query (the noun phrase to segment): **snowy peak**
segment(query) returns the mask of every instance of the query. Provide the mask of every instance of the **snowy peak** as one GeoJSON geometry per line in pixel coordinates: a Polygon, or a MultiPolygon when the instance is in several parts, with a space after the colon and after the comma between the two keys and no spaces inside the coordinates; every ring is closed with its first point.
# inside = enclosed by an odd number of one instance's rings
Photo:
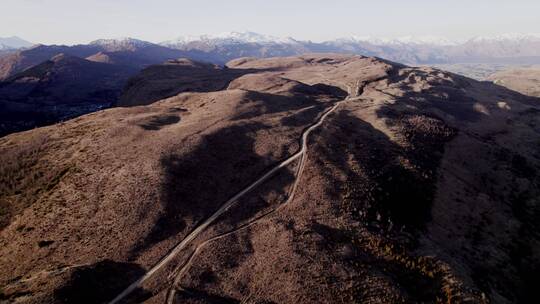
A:
{"type": "MultiPolygon", "coordinates": [[[[540,34],[504,34],[496,36],[482,36],[466,40],[454,40],[443,37],[431,35],[415,36],[405,36],[393,38],[374,36],[353,36],[327,41],[326,44],[356,44],[367,43],[377,46],[392,46],[396,47],[405,46],[429,46],[433,47],[454,46],[462,45],[468,43],[513,42],[535,42],[540,41],[540,34]]],[[[247,43],[268,44],[301,44],[302,40],[296,40],[290,37],[284,38],[247,31],[245,32],[226,32],[214,35],[182,36],[176,39],[163,42],[160,45],[171,46],[180,46],[192,43],[202,43],[216,46],[247,43]]]]}
{"type": "Polygon", "coordinates": [[[265,35],[253,32],[227,32],[215,35],[214,39],[218,40],[229,41],[244,43],[289,43],[295,40],[291,38],[282,38],[274,36],[269,35],[265,35]]]}
{"type": "Polygon", "coordinates": [[[428,45],[443,46],[453,45],[457,45],[461,42],[457,41],[451,40],[441,37],[435,36],[405,36],[397,39],[395,40],[399,43],[406,44],[428,45]]]}
{"type": "Polygon", "coordinates": [[[152,43],[132,38],[117,38],[115,39],[102,39],[96,40],[90,43],[92,45],[96,45],[100,46],[104,48],[108,51],[133,51],[143,47],[154,45],[152,43]]]}
{"type": "Polygon", "coordinates": [[[16,36],[11,36],[13,37],[8,37],[4,38],[0,37],[0,49],[11,49],[28,48],[34,45],[33,43],[27,41],[16,36]]]}
{"type": "Polygon", "coordinates": [[[467,43],[483,43],[504,42],[512,42],[516,43],[527,42],[540,42],[540,33],[509,33],[493,36],[480,36],[470,39],[467,43]]]}
{"type": "Polygon", "coordinates": [[[248,32],[226,32],[215,35],[186,36],[180,37],[174,40],[167,41],[160,43],[163,45],[183,45],[195,42],[202,42],[214,45],[219,45],[238,44],[247,43],[270,44],[289,44],[296,43],[296,40],[289,38],[283,38],[251,32],[247,31],[248,32]]]}
{"type": "Polygon", "coordinates": [[[411,45],[419,45],[440,46],[444,46],[455,45],[459,44],[459,42],[436,36],[406,36],[395,38],[378,37],[370,36],[351,36],[353,37],[337,39],[336,41],[340,42],[359,43],[367,43],[378,46],[388,46],[411,45]]]}
{"type": "Polygon", "coordinates": [[[338,43],[367,43],[378,46],[393,46],[397,47],[402,46],[456,46],[473,43],[476,44],[504,43],[532,43],[540,42],[540,34],[536,33],[522,34],[503,34],[495,36],[480,36],[467,40],[451,40],[446,38],[435,36],[406,36],[395,38],[390,38],[370,36],[353,36],[346,38],[341,38],[329,42],[338,43]]]}

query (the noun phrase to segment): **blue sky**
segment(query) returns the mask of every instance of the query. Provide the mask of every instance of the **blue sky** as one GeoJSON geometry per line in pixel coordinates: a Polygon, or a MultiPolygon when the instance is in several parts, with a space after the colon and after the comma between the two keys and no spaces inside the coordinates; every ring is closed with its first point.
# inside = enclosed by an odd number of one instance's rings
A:
{"type": "Polygon", "coordinates": [[[98,38],[134,37],[155,42],[171,39],[181,35],[214,34],[227,31],[252,31],[271,35],[292,37],[317,41],[354,35],[363,36],[382,36],[390,38],[411,35],[415,36],[432,35],[455,39],[463,39],[483,35],[495,35],[505,33],[540,33],[540,0],[452,0],[373,0],[369,1],[357,0],[285,0],[236,0],[220,1],[198,0],[189,1],[156,0],[0,0],[0,37],[16,35],[36,43],[85,43],[98,38]]]}

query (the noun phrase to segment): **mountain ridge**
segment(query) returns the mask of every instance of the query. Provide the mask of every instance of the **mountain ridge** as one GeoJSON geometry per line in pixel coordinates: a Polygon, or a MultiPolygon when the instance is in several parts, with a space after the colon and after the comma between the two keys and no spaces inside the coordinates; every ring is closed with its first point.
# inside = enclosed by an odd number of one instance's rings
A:
{"type": "Polygon", "coordinates": [[[507,41],[540,40],[540,33],[507,33],[496,35],[475,36],[467,39],[450,39],[443,36],[429,35],[419,35],[417,36],[409,35],[392,38],[381,36],[368,36],[354,35],[347,37],[337,37],[333,39],[314,41],[289,37],[282,37],[267,35],[249,31],[241,32],[236,32],[225,32],[217,34],[191,35],[181,36],[175,39],[160,42],[159,44],[165,45],[176,42],[179,43],[187,43],[197,41],[206,41],[213,40],[230,41],[246,43],[272,43],[303,42],[324,43],[343,40],[369,42],[375,45],[402,44],[423,44],[442,45],[440,46],[463,44],[468,42],[479,41],[507,41]]]}
{"type": "Polygon", "coordinates": [[[498,62],[517,60],[534,63],[540,62],[540,34],[507,34],[495,36],[482,36],[464,40],[452,40],[435,36],[407,36],[395,38],[371,37],[354,36],[319,42],[305,41],[292,38],[282,38],[263,35],[251,32],[233,32],[216,35],[208,35],[185,37],[159,43],[165,46],[182,50],[197,50],[220,55],[226,61],[249,54],[258,57],[267,57],[289,55],[297,55],[308,52],[326,52],[349,53],[381,57],[390,60],[412,64],[456,63],[474,62],[498,62]]]}
{"type": "Polygon", "coordinates": [[[9,37],[0,37],[0,50],[3,49],[14,49],[27,48],[32,46],[35,44],[21,38],[17,36],[13,36],[9,37]]]}
{"type": "MultiPolygon", "coordinates": [[[[125,81],[139,71],[154,66],[143,73],[135,85],[125,88],[120,101],[123,104],[134,104],[147,103],[186,90],[200,90],[210,87],[219,88],[225,83],[219,78],[229,79],[229,75],[226,71],[220,76],[197,69],[193,85],[182,85],[177,88],[170,87],[178,82],[178,77],[188,77],[187,71],[179,66],[156,66],[165,62],[182,58],[222,65],[234,59],[246,57],[263,58],[293,56],[312,53],[334,53],[368,55],[413,65],[431,65],[440,63],[444,64],[456,62],[473,63],[507,62],[512,63],[540,63],[540,35],[504,35],[491,39],[475,39],[460,45],[434,37],[425,37],[418,39],[411,37],[406,37],[396,40],[386,40],[382,38],[354,37],[321,43],[300,41],[289,38],[282,38],[258,34],[253,32],[233,32],[216,35],[205,35],[190,39],[182,39],[170,45],[161,45],[133,38],[101,39],[89,43],[71,46],[61,45],[38,45],[18,50],[7,50],[8,55],[0,56],[0,82],[41,64],[60,54],[77,57],[89,61],[111,65],[120,70],[132,72],[122,74],[118,81],[125,81]],[[163,92],[154,92],[137,96],[139,90],[144,87],[143,92],[153,87],[162,88],[163,92]],[[216,85],[209,85],[209,79],[216,79],[216,85]],[[162,80],[154,74],[164,72],[162,80]],[[142,84],[145,80],[155,78],[145,85],[142,84]]],[[[81,71],[69,70],[74,78],[81,71]]],[[[31,128],[32,124],[21,123],[16,125],[31,128]]],[[[8,95],[1,103],[7,103],[10,99],[8,95]]],[[[107,66],[100,66],[105,70],[111,70],[107,66]]],[[[93,83],[106,84],[102,82],[89,81],[93,83]]],[[[86,65],[73,65],[81,68],[86,65]]],[[[40,82],[44,85],[50,82],[40,82]]]]}
{"type": "Polygon", "coordinates": [[[132,52],[140,50],[151,49],[155,52],[168,53],[162,60],[148,62],[157,63],[169,59],[188,57],[195,60],[223,64],[238,57],[279,57],[321,52],[346,53],[381,57],[386,59],[409,64],[485,63],[510,63],[514,62],[535,64],[540,63],[540,34],[508,34],[490,37],[478,37],[463,41],[455,41],[434,36],[404,37],[391,39],[379,37],[365,37],[355,36],[320,42],[304,41],[291,38],[282,38],[250,32],[231,32],[215,35],[204,35],[187,37],[167,41],[157,44],[133,38],[101,39],[93,41],[86,45],[82,44],[70,46],[62,45],[36,45],[28,49],[5,55],[0,57],[0,79],[7,77],[11,73],[21,70],[53,56],[50,52],[66,53],[85,58],[101,52],[117,52],[121,51],[132,52]],[[39,52],[46,52],[42,56],[24,63],[26,57],[39,52]],[[81,52],[83,49],[92,50],[91,53],[81,52]],[[8,63],[19,60],[23,62],[8,63]],[[174,54],[175,49],[178,53],[174,54]]]}

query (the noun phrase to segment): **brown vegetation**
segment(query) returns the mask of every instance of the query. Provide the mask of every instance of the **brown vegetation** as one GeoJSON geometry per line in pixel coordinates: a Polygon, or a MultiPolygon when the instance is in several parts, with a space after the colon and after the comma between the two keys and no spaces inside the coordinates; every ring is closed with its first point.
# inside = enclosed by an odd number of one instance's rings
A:
{"type": "Polygon", "coordinates": [[[163,303],[172,289],[177,291],[171,301],[184,303],[537,303],[533,273],[539,266],[540,246],[538,225],[540,188],[539,100],[497,86],[429,68],[411,68],[374,58],[318,54],[295,57],[254,60],[240,59],[228,64],[228,76],[240,71],[224,88],[214,92],[185,92],[149,105],[100,111],[58,125],[10,135],[0,140],[0,201],[8,213],[1,215],[0,250],[0,283],[3,300],[27,303],[101,302],[110,300],[162,258],[189,233],[226,201],[268,170],[298,150],[302,132],[348,92],[354,97],[345,101],[308,138],[307,159],[294,189],[297,162],[289,165],[241,199],[126,299],[127,302],[163,303]]]}

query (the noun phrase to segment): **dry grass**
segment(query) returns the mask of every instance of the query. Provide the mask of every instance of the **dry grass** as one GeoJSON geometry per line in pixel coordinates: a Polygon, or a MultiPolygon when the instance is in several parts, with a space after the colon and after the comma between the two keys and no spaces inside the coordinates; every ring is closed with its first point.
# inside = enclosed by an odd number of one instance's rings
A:
{"type": "Polygon", "coordinates": [[[30,139],[28,145],[17,145],[4,151],[0,157],[0,193],[2,196],[20,193],[22,189],[25,189],[36,182],[43,173],[34,171],[34,168],[38,163],[46,143],[46,137],[35,137],[30,139]]]}
{"type": "Polygon", "coordinates": [[[410,284],[416,284],[420,292],[421,280],[430,285],[429,292],[435,293],[435,302],[443,304],[458,303],[466,302],[465,299],[474,299],[475,303],[487,303],[485,295],[475,290],[471,290],[463,285],[461,280],[453,273],[450,266],[435,257],[418,255],[412,253],[399,244],[375,235],[370,235],[370,237],[357,239],[353,239],[352,243],[363,251],[368,252],[373,255],[383,268],[397,276],[404,284],[408,280],[412,280],[410,284]]]}
{"type": "Polygon", "coordinates": [[[45,136],[38,135],[30,138],[25,145],[18,144],[7,148],[0,154],[0,228],[3,228],[9,224],[11,218],[33,204],[44,194],[52,190],[69,171],[70,167],[55,166],[44,159],[48,138],[45,136]]]}

